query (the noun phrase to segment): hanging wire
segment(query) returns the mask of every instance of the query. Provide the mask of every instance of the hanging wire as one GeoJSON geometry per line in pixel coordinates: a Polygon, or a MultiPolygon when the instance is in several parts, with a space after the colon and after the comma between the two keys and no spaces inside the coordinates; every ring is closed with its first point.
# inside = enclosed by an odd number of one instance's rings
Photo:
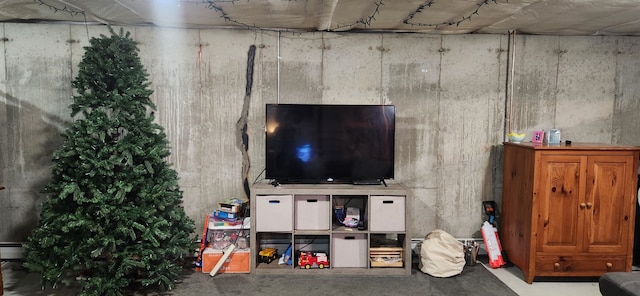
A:
{"type": "Polygon", "coordinates": [[[466,21],[470,21],[473,15],[479,15],[480,8],[484,6],[492,3],[497,4],[497,0],[485,0],[479,3],[474,11],[467,15],[462,17],[456,21],[449,21],[438,23],[415,23],[410,21],[425,10],[425,8],[434,6],[435,0],[428,0],[423,4],[418,7],[413,13],[409,14],[403,22],[405,24],[420,27],[434,27],[437,29],[438,26],[449,26],[454,25],[459,26],[462,22],[466,21]]]}

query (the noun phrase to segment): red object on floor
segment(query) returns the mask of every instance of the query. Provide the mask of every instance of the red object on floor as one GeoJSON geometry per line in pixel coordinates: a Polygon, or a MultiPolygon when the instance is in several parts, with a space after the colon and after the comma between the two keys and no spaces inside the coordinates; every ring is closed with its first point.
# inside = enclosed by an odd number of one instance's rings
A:
{"type": "Polygon", "coordinates": [[[489,263],[492,268],[497,268],[505,265],[502,255],[502,249],[498,235],[497,230],[494,226],[489,223],[485,221],[482,226],[481,231],[485,246],[489,259],[489,263]]]}
{"type": "MultiPolygon", "coordinates": [[[[3,294],[4,289],[3,288],[3,283],[2,272],[0,268],[0,296],[4,295],[3,294]]],[[[5,188],[4,186],[0,186],[0,190],[6,189],[5,188]]]]}
{"type": "Polygon", "coordinates": [[[203,233],[201,241],[196,260],[196,266],[195,270],[197,271],[201,271],[203,266],[202,255],[206,247],[207,242],[208,230],[210,216],[207,214],[205,218],[204,226],[203,229],[203,233]]]}

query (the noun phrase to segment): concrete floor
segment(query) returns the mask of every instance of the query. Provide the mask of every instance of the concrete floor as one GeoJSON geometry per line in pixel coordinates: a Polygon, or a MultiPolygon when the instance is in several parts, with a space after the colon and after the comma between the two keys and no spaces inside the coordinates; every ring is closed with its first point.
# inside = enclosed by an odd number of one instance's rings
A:
{"type": "Polygon", "coordinates": [[[524,280],[522,272],[515,266],[504,268],[493,269],[488,266],[484,266],[516,293],[521,296],[562,296],[569,295],[592,296],[601,296],[598,284],[597,279],[582,281],[562,281],[558,282],[542,281],[535,281],[531,284],[527,284],[524,280]]]}
{"type": "MultiPolygon", "coordinates": [[[[488,266],[484,266],[492,273],[516,293],[521,296],[562,296],[569,295],[592,296],[601,296],[597,280],[597,278],[579,279],[564,278],[558,281],[535,281],[530,285],[525,282],[522,272],[515,266],[505,268],[493,269],[488,266]]],[[[636,273],[640,273],[640,266],[634,266],[632,272],[636,273]]]]}
{"type": "MultiPolygon", "coordinates": [[[[536,281],[532,284],[527,284],[523,279],[523,275],[517,267],[510,267],[494,269],[482,263],[480,263],[520,296],[559,296],[570,295],[593,296],[600,296],[597,279],[592,279],[572,281],[573,280],[553,281],[536,281]]],[[[11,264],[15,265],[17,263],[6,262],[2,262],[3,277],[5,285],[10,285],[13,281],[17,280],[12,271],[11,264]]],[[[12,292],[5,292],[4,296],[23,296],[12,292]]],[[[639,273],[640,271],[633,271],[639,273]]]]}
{"type": "MultiPolygon", "coordinates": [[[[250,276],[246,274],[221,274],[212,279],[208,274],[191,271],[184,273],[179,285],[167,294],[155,291],[139,291],[135,296],[156,295],[190,296],[197,295],[265,295],[298,296],[303,294],[309,296],[323,296],[335,294],[357,296],[380,295],[390,296],[455,295],[474,295],[516,296],[516,294],[506,286],[496,280],[485,268],[481,263],[474,266],[465,266],[462,273],[453,277],[445,278],[437,278],[418,271],[416,264],[411,275],[405,276],[382,276],[336,275],[317,273],[313,273],[309,275],[273,275],[269,276],[261,275],[250,276]],[[331,285],[322,285],[326,281],[331,285]]],[[[54,289],[47,287],[43,290],[39,286],[39,276],[34,273],[26,273],[20,261],[3,263],[3,274],[5,278],[6,296],[22,295],[35,296],[59,296],[76,295],[77,289],[65,287],[54,289]]]]}

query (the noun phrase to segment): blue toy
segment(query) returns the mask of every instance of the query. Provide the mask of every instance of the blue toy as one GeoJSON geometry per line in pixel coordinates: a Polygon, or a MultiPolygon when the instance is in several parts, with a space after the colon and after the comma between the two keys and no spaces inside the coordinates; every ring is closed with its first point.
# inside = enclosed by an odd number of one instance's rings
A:
{"type": "Polygon", "coordinates": [[[283,254],[279,261],[279,264],[283,264],[292,265],[292,244],[289,244],[289,245],[283,254]]]}

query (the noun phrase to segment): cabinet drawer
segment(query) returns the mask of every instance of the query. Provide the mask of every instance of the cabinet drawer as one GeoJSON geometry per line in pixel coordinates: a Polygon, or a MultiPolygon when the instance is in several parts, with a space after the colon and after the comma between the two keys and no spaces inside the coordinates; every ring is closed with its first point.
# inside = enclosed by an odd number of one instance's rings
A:
{"type": "Polygon", "coordinates": [[[260,195],[256,197],[255,217],[256,221],[256,231],[260,232],[277,231],[293,231],[293,195],[260,195]]]}
{"type": "Polygon", "coordinates": [[[617,271],[625,271],[627,264],[626,258],[623,256],[597,256],[593,255],[587,256],[536,256],[536,269],[538,274],[543,275],[551,275],[555,273],[562,276],[566,275],[587,276],[596,276],[606,272],[617,271]]]}
{"type": "Polygon", "coordinates": [[[370,211],[370,231],[396,231],[401,232],[405,231],[405,196],[371,196],[370,201],[371,210],[370,211]]]}
{"type": "Polygon", "coordinates": [[[295,217],[295,230],[328,230],[330,225],[330,212],[331,214],[329,196],[323,195],[297,195],[294,197],[295,217]]]}
{"type": "Polygon", "coordinates": [[[362,233],[356,233],[352,234],[334,234],[333,237],[333,257],[334,262],[332,262],[333,267],[366,267],[368,263],[367,242],[366,235],[362,233]]]}

